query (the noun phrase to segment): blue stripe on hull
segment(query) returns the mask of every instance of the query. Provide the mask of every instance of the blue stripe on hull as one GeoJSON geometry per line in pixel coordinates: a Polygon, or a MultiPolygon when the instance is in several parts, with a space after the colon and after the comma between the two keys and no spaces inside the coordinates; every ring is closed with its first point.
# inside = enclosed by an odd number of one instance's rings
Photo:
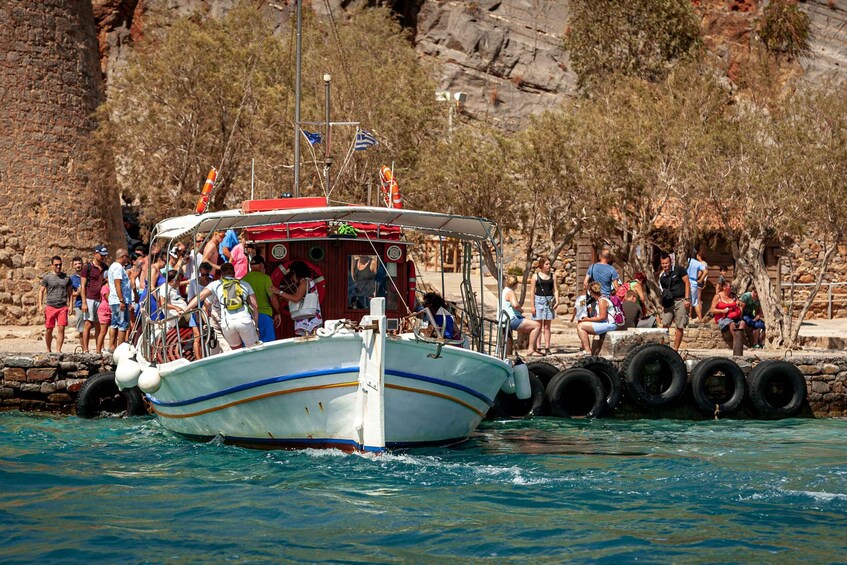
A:
{"type": "MultiPolygon", "coordinates": [[[[357,452],[380,453],[388,449],[399,449],[432,447],[452,445],[466,440],[468,438],[456,438],[433,441],[407,442],[386,442],[386,448],[364,446],[352,440],[329,438],[256,438],[234,437],[227,436],[222,439],[225,444],[257,449],[305,449],[309,448],[326,449],[333,448],[348,452],[357,452]]],[[[207,442],[214,440],[216,436],[210,436],[173,432],[192,441],[207,442]]]]}
{"type": "MultiPolygon", "coordinates": [[[[147,396],[154,405],[162,407],[177,407],[186,406],[229,395],[238,392],[277,383],[309,378],[359,372],[358,367],[348,367],[344,368],[320,370],[273,377],[239,385],[204,395],[184,400],[167,402],[159,400],[152,396],[147,396]]],[[[466,386],[433,377],[400,371],[386,369],[385,373],[388,375],[440,385],[467,393],[483,401],[490,407],[494,404],[493,400],[481,393],[466,386]]]]}

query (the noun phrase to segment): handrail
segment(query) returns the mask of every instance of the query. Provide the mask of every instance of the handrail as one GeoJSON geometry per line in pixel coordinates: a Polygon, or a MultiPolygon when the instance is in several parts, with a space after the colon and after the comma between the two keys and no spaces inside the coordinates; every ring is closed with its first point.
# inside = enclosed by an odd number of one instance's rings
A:
{"type": "MultiPolygon", "coordinates": [[[[821,282],[820,287],[828,287],[825,299],[827,306],[827,319],[833,319],[833,304],[843,304],[847,305],[847,295],[841,296],[835,298],[833,294],[833,287],[840,286],[847,286],[847,282],[821,282]]],[[[786,283],[786,285],[780,287],[782,295],[781,302],[785,304],[791,304],[792,308],[797,303],[805,301],[803,300],[794,300],[790,298],[786,298],[786,293],[797,287],[817,287],[819,283],[786,283]]],[[[823,301],[824,299],[819,300],[820,294],[819,292],[812,301],[812,304],[823,301]]]]}
{"type": "Polygon", "coordinates": [[[162,352],[166,360],[168,350],[167,335],[171,328],[176,330],[176,340],[175,344],[178,348],[179,357],[185,357],[185,344],[193,343],[194,337],[183,341],[179,325],[179,319],[198,314],[199,319],[197,325],[200,332],[200,336],[202,351],[204,358],[210,354],[209,342],[212,336],[212,330],[208,315],[204,308],[198,306],[190,310],[175,314],[156,320],[151,319],[148,313],[142,309],[142,353],[149,362],[157,362],[157,353],[162,352]]]}

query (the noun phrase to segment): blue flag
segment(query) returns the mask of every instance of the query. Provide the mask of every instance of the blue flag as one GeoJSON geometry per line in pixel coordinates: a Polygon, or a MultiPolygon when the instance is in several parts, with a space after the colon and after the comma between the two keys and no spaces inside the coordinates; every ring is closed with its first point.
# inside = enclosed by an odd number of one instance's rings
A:
{"type": "Polygon", "coordinates": [[[378,142],[374,136],[370,133],[364,130],[358,130],[356,136],[354,149],[358,151],[367,149],[378,144],[378,142]]]}
{"type": "Polygon", "coordinates": [[[320,133],[314,133],[303,130],[301,130],[311,146],[322,143],[322,137],[320,133]]]}

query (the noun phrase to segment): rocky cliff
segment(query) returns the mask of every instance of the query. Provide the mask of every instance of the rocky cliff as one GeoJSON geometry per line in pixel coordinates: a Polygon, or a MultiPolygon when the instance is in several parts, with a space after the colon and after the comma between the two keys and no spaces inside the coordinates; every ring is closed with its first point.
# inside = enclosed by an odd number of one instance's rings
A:
{"type": "MultiPolygon", "coordinates": [[[[306,0],[306,6],[325,18],[330,8],[334,18],[343,18],[346,12],[375,4],[389,4],[403,24],[412,29],[415,45],[422,59],[436,62],[438,89],[467,94],[462,110],[469,118],[489,122],[508,131],[523,127],[528,116],[553,107],[576,92],[576,75],[570,68],[563,41],[570,10],[570,0],[332,0],[317,2],[306,0]]],[[[107,76],[121,65],[134,40],[142,35],[146,13],[152,9],[166,16],[196,12],[213,17],[227,10],[235,0],[93,0],[99,31],[102,67],[107,76]]],[[[707,49],[723,61],[728,76],[732,79],[748,57],[756,22],[766,2],[762,0],[691,0],[701,17],[707,49]]],[[[795,64],[795,72],[816,81],[828,73],[847,74],[847,0],[804,0],[799,4],[811,17],[811,53],[795,64]]],[[[284,19],[285,2],[267,2],[268,17],[284,19]]]]}

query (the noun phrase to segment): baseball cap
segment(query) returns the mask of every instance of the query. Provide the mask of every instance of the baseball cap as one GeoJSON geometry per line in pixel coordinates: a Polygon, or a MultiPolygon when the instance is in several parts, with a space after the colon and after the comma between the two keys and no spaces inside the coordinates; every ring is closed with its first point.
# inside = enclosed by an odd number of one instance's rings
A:
{"type": "Polygon", "coordinates": [[[108,253],[107,248],[103,245],[98,245],[94,247],[94,252],[104,256],[108,255],[108,253]]]}

